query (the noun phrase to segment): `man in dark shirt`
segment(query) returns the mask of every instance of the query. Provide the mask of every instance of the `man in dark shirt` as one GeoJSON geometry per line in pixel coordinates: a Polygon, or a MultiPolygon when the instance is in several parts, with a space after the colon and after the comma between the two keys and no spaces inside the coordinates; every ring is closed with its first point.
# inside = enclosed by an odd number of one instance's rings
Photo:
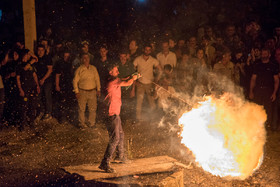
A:
{"type": "MultiPolygon", "coordinates": [[[[135,114],[135,105],[136,105],[134,97],[135,95],[135,90],[134,92],[135,86],[135,84],[132,85],[127,87],[123,87],[121,88],[122,94],[123,103],[122,108],[122,118],[130,116],[134,116],[132,115],[135,114]]],[[[126,50],[122,50],[124,51],[120,51],[119,56],[119,68],[118,66],[119,74],[119,78],[122,80],[128,80],[135,71],[134,67],[132,63],[128,61],[128,54],[126,50]]]]}
{"type": "Polygon", "coordinates": [[[261,52],[261,61],[255,64],[253,71],[252,78],[251,76],[250,91],[249,98],[256,102],[257,104],[262,105],[263,105],[266,111],[267,115],[267,119],[266,123],[268,128],[272,123],[272,105],[273,103],[276,99],[276,94],[279,86],[278,67],[275,63],[274,65],[270,60],[271,55],[269,50],[264,48],[261,52]]]}
{"type": "Polygon", "coordinates": [[[46,53],[44,46],[38,44],[37,48],[38,58],[38,62],[34,64],[38,78],[40,86],[41,86],[40,103],[40,110],[41,114],[44,114],[43,119],[47,120],[52,118],[51,114],[52,112],[52,94],[53,80],[51,75],[53,70],[53,65],[50,57],[44,54],[46,53]]]}
{"type": "Polygon", "coordinates": [[[67,115],[69,119],[70,116],[69,113],[71,112],[70,108],[72,108],[74,104],[73,102],[74,98],[72,81],[74,76],[72,64],[71,53],[68,49],[63,52],[63,59],[59,61],[58,60],[57,67],[55,70],[55,89],[57,92],[58,111],[57,111],[59,114],[58,119],[59,117],[59,122],[62,123],[66,122],[67,115]]]}
{"type": "Polygon", "coordinates": [[[37,98],[37,94],[40,93],[40,89],[39,84],[37,77],[37,76],[32,65],[33,64],[38,60],[34,58],[30,60],[30,58],[29,53],[28,55],[29,50],[24,50],[21,59],[22,57],[21,62],[17,68],[16,73],[17,84],[19,91],[21,104],[21,108],[20,108],[22,119],[21,117],[22,122],[20,128],[21,130],[25,124],[26,126],[27,124],[32,125],[35,119],[36,111],[37,98]]]}
{"type": "Polygon", "coordinates": [[[100,74],[101,93],[100,97],[98,99],[98,106],[97,113],[98,113],[97,117],[98,121],[103,121],[104,119],[104,115],[106,112],[107,105],[104,102],[105,96],[107,95],[107,91],[106,90],[109,77],[110,77],[108,69],[109,65],[110,67],[110,62],[108,59],[108,48],[106,44],[104,44],[100,46],[99,51],[99,56],[94,63],[94,64],[97,69],[99,76],[100,74]]]}

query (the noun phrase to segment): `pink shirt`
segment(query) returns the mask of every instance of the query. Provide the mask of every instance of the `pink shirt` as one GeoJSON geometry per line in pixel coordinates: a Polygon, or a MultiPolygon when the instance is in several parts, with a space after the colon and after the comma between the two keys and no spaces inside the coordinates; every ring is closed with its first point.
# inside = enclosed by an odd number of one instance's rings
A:
{"type": "Polygon", "coordinates": [[[109,100],[109,116],[115,115],[119,115],[120,113],[122,103],[121,98],[121,85],[120,87],[121,80],[118,78],[116,78],[116,79],[108,83],[107,92],[108,90],[108,96],[107,96],[109,100]]]}

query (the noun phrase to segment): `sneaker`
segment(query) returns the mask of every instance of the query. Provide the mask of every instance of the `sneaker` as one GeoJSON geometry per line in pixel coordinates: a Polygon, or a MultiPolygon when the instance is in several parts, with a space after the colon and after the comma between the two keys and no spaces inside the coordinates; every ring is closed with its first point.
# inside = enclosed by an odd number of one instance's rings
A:
{"type": "Polygon", "coordinates": [[[42,119],[45,120],[53,119],[51,118],[53,117],[49,114],[45,114],[42,119]]]}
{"type": "Polygon", "coordinates": [[[110,164],[105,164],[101,163],[101,164],[98,168],[105,171],[107,173],[116,173],[116,171],[112,168],[108,165],[110,164]]]}

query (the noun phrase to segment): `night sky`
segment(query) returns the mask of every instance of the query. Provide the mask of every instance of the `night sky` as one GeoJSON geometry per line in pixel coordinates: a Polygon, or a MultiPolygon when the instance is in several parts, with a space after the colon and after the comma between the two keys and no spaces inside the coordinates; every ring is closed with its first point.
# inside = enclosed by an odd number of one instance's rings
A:
{"type": "MultiPolygon", "coordinates": [[[[67,40],[72,39],[77,41],[82,39],[99,40],[116,41],[121,38],[130,35],[141,35],[148,38],[156,37],[165,32],[171,32],[178,37],[187,37],[194,34],[199,26],[208,24],[217,26],[217,28],[222,27],[227,23],[231,22],[242,27],[247,21],[256,20],[262,24],[264,32],[271,34],[273,28],[278,24],[280,16],[280,1],[276,0],[235,0],[227,1],[219,0],[215,1],[207,0],[124,0],[46,0],[35,0],[36,8],[37,32],[39,36],[47,27],[51,26],[54,32],[59,38],[67,40]]],[[[0,0],[0,7],[2,11],[0,36],[1,43],[10,43],[14,40],[23,39],[23,32],[22,9],[21,0],[0,0]]]]}

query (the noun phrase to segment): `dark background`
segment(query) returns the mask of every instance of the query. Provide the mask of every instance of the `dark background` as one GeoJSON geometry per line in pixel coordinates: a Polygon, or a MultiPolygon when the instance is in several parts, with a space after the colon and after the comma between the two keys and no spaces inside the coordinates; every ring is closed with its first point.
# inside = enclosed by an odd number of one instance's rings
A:
{"type": "MultiPolygon", "coordinates": [[[[214,26],[218,30],[228,23],[232,23],[241,27],[247,22],[252,20],[256,20],[262,25],[262,29],[266,34],[271,35],[274,27],[279,24],[280,10],[280,0],[233,0],[229,1],[219,0],[211,1],[213,0],[78,0],[35,0],[36,8],[37,33],[39,37],[47,27],[51,27],[57,38],[77,41],[87,39],[94,41],[106,40],[105,42],[114,43],[125,37],[132,35],[140,35],[151,38],[156,37],[164,32],[169,32],[174,34],[178,37],[187,37],[195,33],[198,27],[208,24],[214,26]]],[[[2,10],[2,15],[0,23],[0,39],[2,47],[11,43],[17,40],[23,40],[24,36],[22,10],[22,0],[0,0],[0,10],[2,10]]]]}

